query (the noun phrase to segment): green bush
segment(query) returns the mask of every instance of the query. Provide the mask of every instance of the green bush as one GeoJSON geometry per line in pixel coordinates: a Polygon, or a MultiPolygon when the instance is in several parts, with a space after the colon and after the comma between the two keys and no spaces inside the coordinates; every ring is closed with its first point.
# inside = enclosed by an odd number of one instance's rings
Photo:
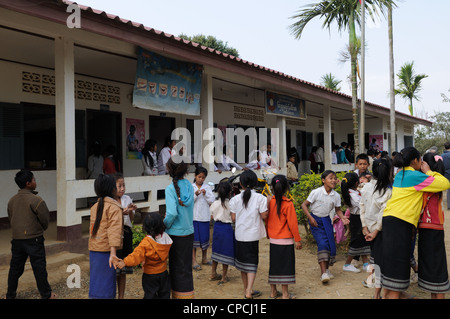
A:
{"type": "Polygon", "coordinates": [[[144,238],[146,235],[145,231],[143,230],[142,225],[133,225],[132,231],[133,233],[132,245],[133,249],[134,250],[144,238]]]}
{"type": "MultiPolygon", "coordinates": [[[[306,215],[303,211],[301,207],[302,203],[307,199],[312,190],[322,186],[321,178],[321,174],[318,174],[311,172],[311,174],[303,174],[299,179],[299,183],[291,187],[290,191],[294,199],[294,204],[296,211],[298,220],[300,225],[303,225],[307,234],[310,233],[308,221],[306,215]]],[[[344,177],[347,172],[337,172],[336,174],[338,179],[340,180],[344,177]]],[[[340,195],[341,193],[340,183],[338,183],[335,189],[340,195]]],[[[343,212],[345,212],[344,207],[342,207],[343,212]]]]}

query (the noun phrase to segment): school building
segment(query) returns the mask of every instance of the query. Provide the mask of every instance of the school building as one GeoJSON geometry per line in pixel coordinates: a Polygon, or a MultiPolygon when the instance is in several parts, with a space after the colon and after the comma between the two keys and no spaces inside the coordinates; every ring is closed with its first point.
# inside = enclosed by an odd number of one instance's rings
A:
{"type": "MultiPolygon", "coordinates": [[[[157,197],[157,192],[172,182],[167,175],[142,177],[142,165],[136,154],[128,151],[126,143],[130,125],[136,125],[141,146],[148,137],[157,140],[160,151],[166,137],[176,128],[185,127],[193,132],[195,120],[201,120],[202,128],[279,128],[278,140],[270,142],[278,146],[280,163],[286,163],[288,150],[295,146],[300,158],[299,175],[309,170],[308,156],[313,146],[325,142],[325,167],[339,171],[352,169],[352,165],[331,165],[331,145],[353,140],[352,100],[349,96],[236,57],[213,50],[103,11],[61,0],[0,0],[0,189],[0,226],[8,227],[6,203],[18,191],[13,178],[20,168],[33,170],[37,180],[39,195],[44,198],[57,221],[58,240],[85,245],[81,240],[81,220],[90,214],[86,199],[95,195],[92,179],[86,179],[87,158],[92,144],[98,140],[102,146],[115,145],[123,166],[127,189],[143,211],[158,211],[165,200],[157,197]],[[193,95],[189,107],[198,102],[197,112],[180,111],[171,105],[157,109],[136,104],[138,93],[136,86],[143,83],[148,92],[155,88],[148,82],[138,83],[138,78],[141,50],[165,59],[166,63],[196,65],[201,79],[199,91],[193,95]],[[147,202],[142,199],[145,191],[151,191],[147,202]]],[[[366,146],[373,135],[387,149],[390,127],[390,109],[366,101],[365,106],[366,146]]],[[[397,149],[413,144],[414,124],[431,125],[429,121],[396,112],[397,149]]],[[[215,173],[209,164],[210,172],[206,180],[216,183],[231,172],[215,173]]],[[[175,74],[159,64],[159,69],[146,70],[150,73],[154,71],[163,77],[175,74]]],[[[164,88],[160,85],[159,90],[169,90],[168,94],[186,94],[181,86],[164,88]]],[[[285,172],[285,165],[281,165],[281,173],[285,172]]]]}

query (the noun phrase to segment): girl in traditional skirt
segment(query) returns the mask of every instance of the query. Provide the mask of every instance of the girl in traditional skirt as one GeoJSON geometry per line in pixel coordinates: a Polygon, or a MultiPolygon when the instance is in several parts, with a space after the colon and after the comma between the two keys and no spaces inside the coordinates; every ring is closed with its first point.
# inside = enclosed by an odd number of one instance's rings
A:
{"type": "Polygon", "coordinates": [[[232,186],[227,180],[219,183],[217,191],[218,195],[218,199],[211,204],[210,211],[214,221],[212,248],[212,253],[211,257],[212,261],[212,270],[210,280],[219,280],[219,285],[223,284],[229,280],[227,275],[228,267],[229,265],[234,266],[235,250],[235,238],[232,223],[229,205],[229,201],[232,193],[232,186]],[[218,263],[222,263],[222,275],[217,274],[217,269],[218,263]]]}
{"type": "Polygon", "coordinates": [[[387,299],[395,299],[408,297],[405,293],[410,283],[410,268],[411,246],[413,231],[418,224],[423,202],[423,193],[437,193],[450,188],[450,182],[443,176],[436,172],[432,172],[429,165],[423,161],[419,151],[413,147],[407,147],[395,155],[394,160],[394,166],[403,168],[396,174],[393,185],[392,195],[384,210],[382,224],[383,226],[381,268],[381,282],[387,299]]]}
{"type": "Polygon", "coordinates": [[[197,263],[196,256],[197,248],[200,248],[202,252],[202,264],[211,264],[207,259],[207,250],[210,244],[210,220],[211,222],[210,205],[215,201],[215,197],[209,185],[204,182],[209,172],[203,167],[197,167],[195,173],[195,177],[193,185],[194,191],[194,214],[193,218],[194,234],[194,240],[192,256],[193,261],[192,262],[194,270],[201,270],[201,266],[197,263]]]}
{"type": "Polygon", "coordinates": [[[100,299],[114,299],[116,296],[116,270],[113,264],[117,250],[122,247],[123,224],[123,215],[121,205],[114,199],[117,193],[116,182],[113,176],[101,174],[95,179],[94,188],[99,200],[91,208],[89,245],[90,257],[90,273],[89,298],[100,299]]]}
{"type": "MultiPolygon", "coordinates": [[[[117,253],[118,258],[124,258],[133,251],[132,242],[133,244],[132,223],[134,217],[134,213],[137,207],[133,202],[130,196],[125,194],[125,183],[123,175],[117,172],[114,176],[116,181],[116,185],[117,191],[115,200],[119,202],[123,209],[124,226],[123,229],[123,245],[122,249],[118,250],[117,253]]],[[[118,299],[123,299],[126,287],[126,274],[133,274],[133,267],[125,267],[121,269],[117,269],[118,297],[118,299]]]]}
{"type": "Polygon", "coordinates": [[[372,274],[362,284],[367,287],[375,287],[375,292],[374,299],[379,299],[381,295],[381,282],[379,268],[376,266],[379,261],[382,230],[382,218],[384,209],[392,193],[393,169],[392,160],[389,158],[382,158],[373,162],[373,177],[361,190],[360,213],[362,229],[365,239],[370,243],[371,253],[369,260],[372,274]]]}
{"type": "Polygon", "coordinates": [[[167,163],[167,167],[169,174],[172,178],[172,183],[165,190],[166,214],[164,220],[166,227],[166,232],[171,238],[173,242],[169,255],[169,272],[173,299],[190,299],[194,298],[194,288],[192,270],[192,254],[194,234],[193,221],[194,193],[192,184],[183,177],[188,173],[189,164],[182,161],[177,164],[171,157],[167,163]]]}
{"type": "Polygon", "coordinates": [[[281,295],[276,288],[277,283],[282,285],[282,299],[291,299],[295,298],[293,294],[289,293],[288,285],[295,284],[295,249],[302,249],[301,239],[298,228],[298,221],[296,212],[292,201],[284,195],[289,188],[288,179],[283,175],[277,175],[272,179],[271,184],[274,196],[268,199],[269,203],[269,212],[267,222],[267,231],[270,242],[270,255],[269,282],[271,289],[271,293],[270,297],[274,299],[281,295]]]}
{"type": "Polygon", "coordinates": [[[363,270],[367,271],[368,263],[368,257],[370,254],[370,244],[366,241],[362,232],[362,228],[360,214],[360,208],[359,206],[361,198],[360,192],[357,190],[359,183],[359,177],[357,173],[352,172],[345,175],[341,182],[342,197],[350,212],[350,233],[351,237],[346,261],[343,267],[343,270],[349,272],[360,272],[360,270],[351,264],[351,262],[355,256],[361,256],[363,264],[363,270]]]}
{"type": "Polygon", "coordinates": [[[253,189],[257,184],[257,175],[251,170],[247,170],[240,175],[240,183],[243,190],[240,194],[233,197],[230,201],[231,220],[235,223],[236,249],[235,256],[235,266],[241,273],[244,289],[244,297],[250,299],[261,295],[260,291],[253,291],[253,286],[256,276],[259,254],[259,239],[266,237],[266,230],[263,222],[267,217],[268,213],[267,204],[267,198],[263,195],[255,192],[253,189]]]}
{"type": "Polygon", "coordinates": [[[335,172],[327,169],[321,176],[323,186],[313,190],[305,201],[301,205],[303,211],[307,217],[309,222],[311,232],[318,246],[318,262],[320,266],[322,283],[326,283],[334,277],[327,268],[335,263],[336,251],[336,247],[333,228],[330,217],[330,213],[333,209],[345,225],[349,224],[349,219],[341,212],[341,198],[339,194],[334,191],[338,181],[335,172]],[[310,206],[311,213],[307,207],[310,206]]]}
{"type": "MultiPolygon", "coordinates": [[[[444,299],[445,295],[450,289],[450,284],[448,279],[448,275],[443,225],[444,223],[444,214],[442,206],[443,195],[441,191],[437,193],[424,193],[424,201],[421,215],[418,226],[418,286],[424,290],[431,293],[431,299],[444,299]]],[[[427,162],[433,172],[444,175],[445,169],[443,162],[442,157],[433,153],[428,153],[423,156],[423,161],[427,162]]]]}

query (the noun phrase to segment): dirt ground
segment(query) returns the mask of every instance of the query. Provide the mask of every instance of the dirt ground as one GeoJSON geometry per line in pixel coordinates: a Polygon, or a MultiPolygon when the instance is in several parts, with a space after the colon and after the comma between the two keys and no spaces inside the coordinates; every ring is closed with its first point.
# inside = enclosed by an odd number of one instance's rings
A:
{"type": "MultiPolygon", "coordinates": [[[[296,251],[296,284],[290,286],[290,291],[299,299],[369,299],[373,297],[374,289],[363,287],[362,282],[369,274],[364,272],[356,273],[343,272],[342,267],[346,258],[345,251],[339,249],[336,264],[329,269],[335,277],[328,284],[322,284],[319,278],[320,272],[317,261],[315,244],[307,244],[304,239],[303,249],[296,251]]],[[[230,281],[220,286],[217,281],[209,281],[211,266],[202,264],[202,270],[193,272],[194,278],[195,298],[200,299],[242,299],[244,295],[240,274],[234,267],[230,268],[228,273],[230,281]]],[[[88,299],[89,281],[89,263],[88,256],[76,261],[81,270],[81,288],[68,288],[67,279],[71,273],[67,272],[68,263],[57,266],[48,265],[49,281],[53,290],[57,294],[59,299],[88,299]]],[[[268,283],[269,255],[269,239],[261,239],[260,244],[260,251],[259,266],[254,288],[263,294],[256,299],[267,299],[270,295],[270,287],[268,283]]],[[[17,299],[39,299],[40,297],[37,291],[32,272],[28,269],[19,282],[17,299]]],[[[136,268],[133,274],[127,276],[125,299],[141,299],[143,295],[141,283],[142,269],[136,268]]],[[[1,266],[0,271],[0,293],[3,297],[6,293],[7,273],[8,266],[1,266]]],[[[429,294],[421,291],[414,282],[410,287],[408,292],[419,298],[430,299],[429,294]]],[[[197,260],[201,262],[201,256],[199,251],[197,260]]],[[[300,229],[303,238],[305,239],[304,230],[300,229]]],[[[221,273],[221,264],[217,269],[221,273]]],[[[210,248],[207,255],[210,256],[210,248]]]]}

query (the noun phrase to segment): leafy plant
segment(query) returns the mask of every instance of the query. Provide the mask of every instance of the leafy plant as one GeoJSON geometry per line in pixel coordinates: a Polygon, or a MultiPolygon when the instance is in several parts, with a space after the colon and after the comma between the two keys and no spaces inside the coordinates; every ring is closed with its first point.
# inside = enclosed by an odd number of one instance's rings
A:
{"type": "Polygon", "coordinates": [[[132,232],[133,236],[132,240],[132,244],[133,250],[135,249],[144,238],[146,236],[146,232],[143,230],[142,225],[133,225],[132,232]]]}
{"type": "MultiPolygon", "coordinates": [[[[318,174],[311,172],[311,174],[304,174],[299,178],[299,183],[293,186],[290,191],[294,199],[294,206],[296,210],[298,220],[300,225],[303,225],[307,234],[310,234],[309,224],[306,215],[303,211],[301,207],[302,203],[307,199],[312,190],[322,186],[321,178],[321,174],[318,174]]],[[[341,180],[347,172],[337,172],[336,175],[339,180],[341,180]]],[[[339,182],[334,190],[339,193],[342,199],[340,184],[339,182]]],[[[344,207],[340,208],[345,212],[344,207]]],[[[343,200],[340,201],[343,203],[343,200]]]]}

